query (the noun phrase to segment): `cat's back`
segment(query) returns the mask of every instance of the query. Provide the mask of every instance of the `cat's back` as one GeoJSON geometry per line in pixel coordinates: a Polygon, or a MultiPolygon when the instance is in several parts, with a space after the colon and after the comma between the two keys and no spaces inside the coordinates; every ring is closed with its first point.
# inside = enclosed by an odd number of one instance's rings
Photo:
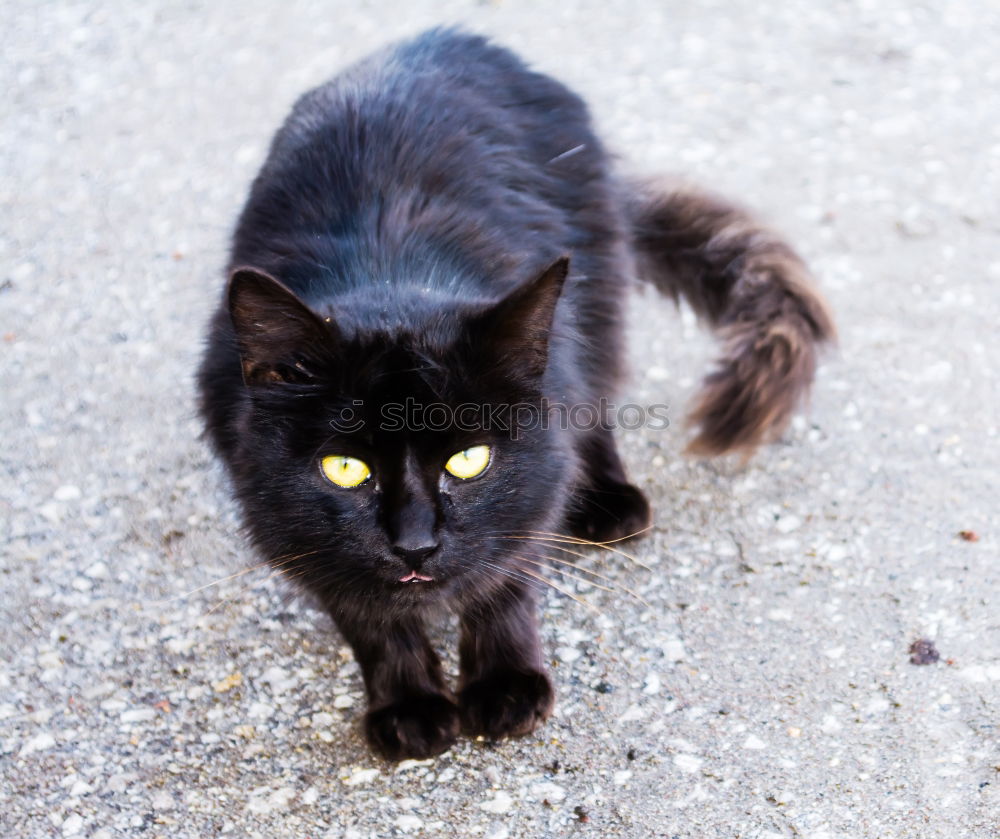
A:
{"type": "MultiPolygon", "coordinates": [[[[371,160],[368,154],[381,152],[375,142],[386,144],[401,157],[380,156],[397,175],[405,166],[426,161],[431,151],[454,154],[463,144],[456,141],[479,137],[486,149],[487,144],[530,153],[532,142],[541,142],[543,133],[551,135],[545,146],[560,147],[559,137],[550,137],[562,122],[570,132],[590,122],[584,102],[556,80],[530,69],[512,51],[489,42],[486,38],[453,28],[436,28],[403,42],[382,49],[300,97],[274,141],[265,171],[273,163],[286,162],[304,148],[336,154],[352,148],[359,153],[352,161],[363,166],[371,160]],[[435,150],[434,141],[448,145],[435,150]]],[[[358,169],[353,174],[376,174],[358,169]]]]}
{"type": "MultiPolygon", "coordinates": [[[[421,282],[435,282],[425,269],[430,265],[454,283],[456,277],[475,278],[491,265],[492,273],[513,277],[568,249],[579,235],[574,218],[606,197],[598,188],[606,174],[606,157],[591,130],[588,112],[581,100],[556,80],[530,70],[511,51],[455,29],[434,29],[414,39],[383,50],[301,97],[274,139],[265,165],[256,179],[234,238],[232,265],[248,264],[273,272],[308,299],[320,284],[326,293],[382,276],[397,284],[417,272],[421,282]]],[[[484,290],[469,288],[471,297],[484,290]]]]}

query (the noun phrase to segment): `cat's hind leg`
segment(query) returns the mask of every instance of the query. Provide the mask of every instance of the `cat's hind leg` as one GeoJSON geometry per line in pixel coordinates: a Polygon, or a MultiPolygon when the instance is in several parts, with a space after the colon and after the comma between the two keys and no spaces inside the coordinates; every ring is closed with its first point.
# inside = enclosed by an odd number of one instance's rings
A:
{"type": "Polygon", "coordinates": [[[566,522],[570,535],[593,542],[608,542],[621,540],[639,535],[649,527],[651,519],[650,507],[643,493],[629,481],[617,450],[611,429],[603,426],[586,433],[580,449],[585,478],[574,494],[566,522]]]}

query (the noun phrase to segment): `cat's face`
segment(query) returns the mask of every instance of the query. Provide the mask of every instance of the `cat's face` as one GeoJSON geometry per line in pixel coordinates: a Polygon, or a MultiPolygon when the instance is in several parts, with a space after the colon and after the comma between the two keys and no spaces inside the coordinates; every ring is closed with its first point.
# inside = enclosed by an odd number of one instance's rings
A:
{"type": "Polygon", "coordinates": [[[256,273],[234,275],[230,301],[252,409],[241,442],[237,483],[254,537],[273,561],[309,578],[311,586],[355,593],[360,600],[384,599],[389,607],[488,590],[526,572],[511,565],[512,553],[533,561],[530,532],[553,529],[571,461],[563,434],[545,427],[525,406],[538,407],[549,325],[566,266],[544,276],[523,297],[429,322],[414,311],[414,329],[373,328],[346,313],[314,313],[277,283],[256,273]]]}

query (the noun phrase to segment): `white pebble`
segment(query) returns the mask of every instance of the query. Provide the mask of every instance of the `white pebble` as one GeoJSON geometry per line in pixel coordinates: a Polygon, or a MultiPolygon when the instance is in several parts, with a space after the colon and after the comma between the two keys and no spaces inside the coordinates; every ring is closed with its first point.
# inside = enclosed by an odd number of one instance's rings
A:
{"type": "Polygon", "coordinates": [[[826,557],[829,562],[839,562],[846,558],[848,551],[843,545],[833,545],[827,552],[826,557]]]}
{"type": "Polygon", "coordinates": [[[48,651],[38,655],[37,662],[40,667],[44,669],[58,668],[63,666],[63,661],[57,652],[53,651],[48,651]]]}
{"type": "Polygon", "coordinates": [[[266,719],[271,717],[276,712],[274,706],[260,702],[254,702],[249,708],[247,713],[250,718],[255,719],[266,719]]]}
{"type": "Polygon", "coordinates": [[[982,684],[991,681],[1000,681],[1000,665],[982,666],[984,665],[972,665],[959,670],[959,675],[963,678],[974,683],[982,684]]]}
{"type": "Polygon", "coordinates": [[[70,797],[81,797],[92,792],[93,788],[86,782],[82,780],[76,780],[73,785],[70,791],[70,797]]]}
{"type": "Polygon", "coordinates": [[[789,533],[799,528],[802,524],[802,520],[798,517],[794,515],[789,515],[780,517],[775,525],[776,528],[779,532],[784,534],[789,533]]]}
{"type": "Polygon", "coordinates": [[[552,782],[543,782],[532,787],[532,792],[535,797],[540,800],[547,800],[551,803],[556,803],[565,799],[566,795],[565,789],[559,785],[552,782]]]}
{"type": "Polygon", "coordinates": [[[502,814],[508,812],[511,808],[513,804],[513,800],[510,795],[501,790],[496,792],[493,799],[483,802],[477,806],[484,811],[496,814],[502,814]]]}
{"type": "Polygon", "coordinates": [[[756,750],[762,750],[766,748],[766,743],[756,736],[751,734],[746,739],[743,744],[743,749],[756,750]]]}
{"type": "Polygon", "coordinates": [[[423,821],[418,817],[411,814],[404,814],[397,817],[395,821],[396,826],[401,830],[405,832],[409,832],[414,830],[418,830],[423,827],[423,821]]]}
{"type": "Polygon", "coordinates": [[[281,695],[297,684],[297,679],[287,671],[277,666],[272,666],[265,671],[261,677],[261,681],[270,686],[272,694],[276,695],[281,695]]]}
{"type": "Polygon", "coordinates": [[[559,659],[566,663],[571,663],[580,658],[581,653],[577,648],[568,646],[558,647],[556,652],[559,659]]]}
{"type": "Polygon", "coordinates": [[[121,722],[126,723],[147,722],[153,720],[157,714],[156,710],[152,708],[139,708],[123,712],[120,717],[121,722]]]}
{"type": "Polygon", "coordinates": [[[129,773],[120,773],[109,778],[104,788],[104,791],[117,794],[122,793],[129,789],[130,784],[134,781],[135,776],[129,773]]]}
{"type": "MultiPolygon", "coordinates": [[[[176,655],[183,654],[191,650],[196,643],[196,638],[192,636],[187,638],[170,638],[163,644],[169,653],[176,655]]],[[[199,690],[205,691],[199,685],[199,690]]],[[[190,689],[187,694],[189,694],[194,689],[190,689]]],[[[188,698],[197,698],[189,695],[188,698]]]]}
{"type": "Polygon", "coordinates": [[[53,496],[57,501],[70,501],[79,499],[82,495],[81,489],[74,485],[63,485],[56,490],[53,496]]]}
{"type": "Polygon", "coordinates": [[[51,748],[57,744],[52,734],[44,732],[27,741],[20,751],[19,756],[24,756],[51,748]]]}
{"type": "Polygon", "coordinates": [[[674,764],[682,771],[690,773],[697,772],[703,764],[703,760],[695,755],[681,753],[674,755],[674,764]]]}
{"type": "Polygon", "coordinates": [[[79,814],[73,813],[65,819],[61,826],[63,836],[72,836],[78,834],[83,827],[84,822],[82,817],[79,814]]]}
{"type": "Polygon", "coordinates": [[[882,697],[875,697],[867,705],[865,709],[867,714],[872,715],[883,713],[889,710],[890,704],[888,700],[882,697]]]}
{"type": "Polygon", "coordinates": [[[333,703],[333,706],[338,709],[344,709],[352,707],[356,701],[352,695],[348,694],[343,694],[336,697],[333,703]]]}
{"type": "Polygon", "coordinates": [[[163,789],[154,795],[152,799],[152,807],[156,810],[169,810],[174,808],[175,804],[173,797],[163,789]]]}
{"type": "Polygon", "coordinates": [[[56,504],[49,503],[51,504],[44,504],[38,507],[38,513],[47,521],[51,523],[58,523],[62,516],[62,509],[56,504]]]}
{"type": "Polygon", "coordinates": [[[684,646],[681,640],[675,637],[671,637],[664,640],[661,645],[661,648],[665,658],[671,662],[678,662],[684,660],[687,654],[684,646]]]}
{"type": "Polygon", "coordinates": [[[258,155],[258,151],[256,146],[250,144],[246,144],[237,149],[235,156],[236,161],[241,164],[248,164],[257,160],[258,155]]]}
{"type": "Polygon", "coordinates": [[[380,773],[377,768],[370,768],[368,769],[357,769],[343,782],[349,786],[355,786],[370,782],[376,778],[380,773]]]}
{"type": "Polygon", "coordinates": [[[434,763],[434,759],[426,759],[422,760],[414,759],[406,759],[397,764],[396,769],[395,768],[396,773],[406,771],[413,768],[430,766],[434,763]]]}
{"type": "Polygon", "coordinates": [[[613,783],[618,786],[624,785],[631,779],[633,774],[631,770],[619,770],[614,773],[613,778],[613,783]]]}
{"type": "Polygon", "coordinates": [[[654,695],[660,692],[661,688],[661,680],[656,672],[651,671],[646,677],[643,693],[647,695],[654,695]]]}
{"type": "MultiPolygon", "coordinates": [[[[22,281],[28,279],[34,272],[34,267],[32,263],[28,262],[22,262],[11,271],[11,277],[16,281],[22,281]]],[[[1000,267],[1000,263],[996,263],[998,267],[1000,267]]]]}
{"type": "Polygon", "coordinates": [[[101,561],[97,561],[85,570],[85,575],[93,579],[106,579],[108,576],[108,567],[101,561]]]}
{"type": "Polygon", "coordinates": [[[247,807],[250,812],[258,814],[266,814],[277,810],[286,808],[296,794],[293,788],[281,788],[269,793],[267,787],[259,787],[251,792],[247,807]]]}
{"type": "Polygon", "coordinates": [[[650,710],[637,704],[633,704],[620,716],[618,722],[623,723],[635,721],[644,718],[650,710]]]}
{"type": "Polygon", "coordinates": [[[781,805],[786,805],[790,803],[794,800],[794,794],[789,790],[782,790],[773,795],[774,803],[781,805]]]}

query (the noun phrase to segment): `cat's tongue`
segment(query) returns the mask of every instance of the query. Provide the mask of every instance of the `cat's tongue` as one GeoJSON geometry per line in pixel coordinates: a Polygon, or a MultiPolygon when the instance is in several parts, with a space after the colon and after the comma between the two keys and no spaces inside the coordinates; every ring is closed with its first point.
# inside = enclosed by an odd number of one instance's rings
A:
{"type": "Polygon", "coordinates": [[[427,576],[418,574],[414,571],[412,571],[404,577],[400,578],[399,582],[403,583],[420,582],[432,582],[434,578],[427,576]]]}

